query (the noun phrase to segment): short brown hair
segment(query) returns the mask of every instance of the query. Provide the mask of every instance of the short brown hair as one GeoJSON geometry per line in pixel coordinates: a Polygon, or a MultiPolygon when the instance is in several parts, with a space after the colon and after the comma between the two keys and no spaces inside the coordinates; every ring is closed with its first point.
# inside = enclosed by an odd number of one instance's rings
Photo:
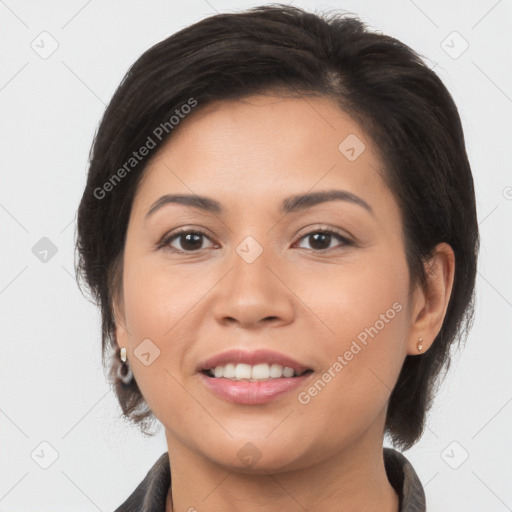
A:
{"type": "MultiPolygon", "coordinates": [[[[116,346],[112,301],[114,291],[119,288],[125,237],[133,198],[147,162],[142,162],[99,200],[97,192],[144,142],[157,124],[169,119],[169,115],[193,96],[200,107],[214,100],[232,99],[269,91],[299,95],[319,95],[332,98],[363,127],[381,152],[386,171],[386,180],[400,207],[406,240],[406,254],[412,285],[427,286],[424,265],[439,242],[447,242],[454,250],[456,264],[453,289],[442,328],[428,352],[417,356],[407,356],[388,404],[386,430],[395,445],[407,449],[420,438],[435,391],[434,386],[443,367],[449,368],[451,343],[465,339],[473,319],[474,289],[479,239],[472,173],[466,152],[463,131],[457,109],[451,95],[438,77],[413,50],[395,38],[371,31],[358,18],[339,11],[321,15],[282,4],[272,4],[234,13],[214,15],[183,29],[149,49],[131,66],[103,115],[91,151],[87,183],[78,211],[77,274],[83,278],[101,307],[103,362],[116,346]]],[[[115,367],[111,361],[108,366],[124,414],[141,426],[152,416],[134,378],[129,386],[115,379],[115,367]]],[[[160,146],[173,134],[170,129],[159,141],[160,146]]]]}

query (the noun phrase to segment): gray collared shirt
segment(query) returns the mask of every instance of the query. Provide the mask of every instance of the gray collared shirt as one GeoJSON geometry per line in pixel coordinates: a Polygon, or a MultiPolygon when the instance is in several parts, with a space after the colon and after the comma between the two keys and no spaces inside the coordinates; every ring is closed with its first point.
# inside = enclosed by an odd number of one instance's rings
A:
{"type": "MultiPolygon", "coordinates": [[[[171,482],[169,459],[168,452],[164,452],[158,459],[141,482],[124,503],[117,508],[114,512],[165,512],[167,495],[171,482]]],[[[413,467],[403,454],[391,448],[384,447],[384,460],[386,472],[389,480],[399,497],[399,512],[425,512],[427,507],[423,487],[413,467]]]]}

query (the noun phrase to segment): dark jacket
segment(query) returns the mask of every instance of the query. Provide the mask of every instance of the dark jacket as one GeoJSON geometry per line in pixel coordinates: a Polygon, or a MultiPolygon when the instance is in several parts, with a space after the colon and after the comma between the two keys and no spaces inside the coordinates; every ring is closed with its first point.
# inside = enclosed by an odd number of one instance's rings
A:
{"type": "MultiPolygon", "coordinates": [[[[164,452],[148,472],[146,476],[124,503],[117,508],[115,512],[165,512],[166,499],[171,480],[168,452],[164,452]]],[[[421,483],[415,471],[403,454],[391,448],[384,448],[384,457],[385,467],[389,481],[396,491],[399,497],[399,512],[426,512],[425,494],[421,483]]]]}

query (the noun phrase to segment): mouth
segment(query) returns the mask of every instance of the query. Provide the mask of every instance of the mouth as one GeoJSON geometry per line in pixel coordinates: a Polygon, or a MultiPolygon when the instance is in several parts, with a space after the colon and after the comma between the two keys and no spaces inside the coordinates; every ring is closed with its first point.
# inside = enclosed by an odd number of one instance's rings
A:
{"type": "Polygon", "coordinates": [[[286,378],[294,378],[302,376],[312,372],[311,368],[303,371],[297,371],[291,367],[275,364],[262,363],[254,365],[239,363],[237,364],[231,363],[224,365],[219,365],[214,368],[201,370],[201,372],[208,377],[216,379],[222,378],[237,381],[245,380],[251,382],[263,382],[271,380],[286,378]]]}
{"type": "Polygon", "coordinates": [[[240,349],[232,349],[211,357],[199,364],[197,370],[212,378],[223,378],[233,380],[252,380],[256,381],[283,378],[290,378],[302,376],[307,372],[311,372],[313,369],[305,365],[284,354],[265,349],[261,349],[251,352],[240,349]]]}
{"type": "Polygon", "coordinates": [[[231,350],[205,360],[197,369],[203,383],[211,391],[217,396],[231,403],[253,405],[266,403],[289,391],[294,389],[305,383],[313,372],[313,369],[306,366],[283,354],[267,350],[258,350],[254,352],[249,352],[241,350],[231,350]]]}

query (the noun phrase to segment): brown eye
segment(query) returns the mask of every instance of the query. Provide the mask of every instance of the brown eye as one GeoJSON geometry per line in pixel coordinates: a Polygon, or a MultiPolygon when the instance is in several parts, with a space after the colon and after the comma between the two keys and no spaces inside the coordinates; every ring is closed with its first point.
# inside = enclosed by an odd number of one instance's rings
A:
{"type": "Polygon", "coordinates": [[[333,240],[337,239],[343,243],[337,245],[340,245],[344,246],[351,245],[350,241],[336,232],[331,230],[320,230],[311,232],[301,237],[301,240],[307,240],[309,243],[312,250],[317,251],[322,251],[327,250],[332,248],[331,243],[333,240]]]}
{"type": "Polygon", "coordinates": [[[204,238],[209,238],[203,233],[199,231],[189,230],[184,230],[166,237],[160,244],[161,247],[167,247],[176,252],[195,252],[205,248],[203,246],[204,238]]]}

